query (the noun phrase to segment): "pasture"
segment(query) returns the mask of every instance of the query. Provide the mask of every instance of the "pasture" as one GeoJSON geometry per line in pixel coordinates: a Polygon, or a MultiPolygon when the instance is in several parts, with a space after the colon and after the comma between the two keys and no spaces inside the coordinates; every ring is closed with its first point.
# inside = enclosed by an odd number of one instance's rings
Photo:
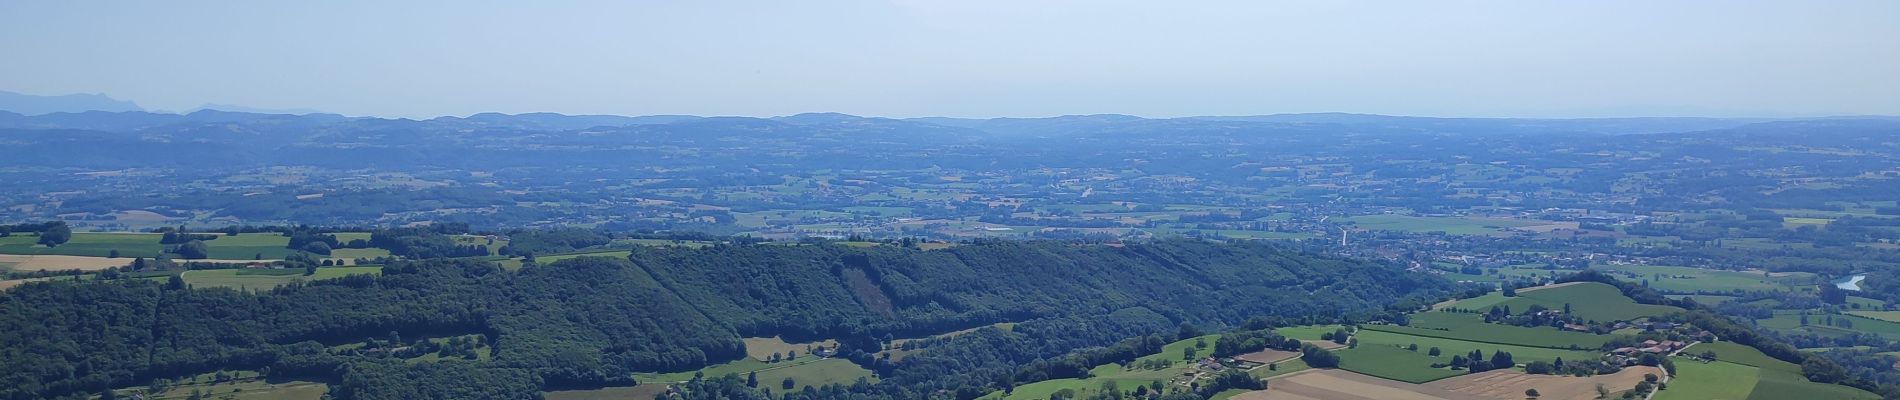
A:
{"type": "Polygon", "coordinates": [[[1454,377],[1423,384],[1416,384],[1353,373],[1341,370],[1314,370],[1286,375],[1272,380],[1268,390],[1246,392],[1231,396],[1232,400],[1380,400],[1523,399],[1524,389],[1539,389],[1541,399],[1561,400],[1597,398],[1596,388],[1599,384],[1620,391],[1632,388],[1643,379],[1643,373],[1661,373],[1654,367],[1633,367],[1614,374],[1585,377],[1522,374],[1518,372],[1500,370],[1454,377]]]}
{"type": "Polygon", "coordinates": [[[1274,367],[1270,368],[1264,366],[1248,371],[1249,375],[1254,377],[1263,379],[1289,374],[1313,368],[1303,360],[1296,357],[1290,359],[1274,363],[1274,367]]]}
{"type": "Polygon", "coordinates": [[[1006,331],[1013,330],[1016,323],[996,323],[994,324],[954,331],[922,338],[898,338],[892,341],[889,348],[878,353],[879,358],[887,355],[893,361],[899,361],[911,354],[923,351],[926,349],[905,350],[900,347],[907,342],[931,338],[951,338],[979,330],[985,328],[994,327],[1006,331]]]}
{"type": "Polygon", "coordinates": [[[57,255],[107,257],[114,250],[119,250],[121,257],[155,257],[162,253],[165,246],[159,243],[161,236],[157,234],[135,233],[101,233],[75,232],[67,243],[54,247],[47,247],[36,244],[39,236],[31,234],[17,234],[0,239],[0,253],[30,255],[57,255]]]}
{"type": "Polygon", "coordinates": [[[1442,305],[1433,307],[1436,309],[1448,308],[1455,308],[1484,311],[1494,306],[1500,305],[1515,298],[1503,296],[1500,292],[1492,292],[1476,297],[1469,298],[1447,303],[1441,303],[1442,305]]]}
{"type": "Polygon", "coordinates": [[[247,233],[234,236],[221,236],[217,239],[204,242],[208,251],[209,258],[233,260],[248,260],[260,257],[264,259],[281,259],[297,251],[285,248],[289,242],[289,238],[275,233],[247,233]]]}
{"type": "Polygon", "coordinates": [[[1362,329],[1421,336],[1463,340],[1479,342],[1541,347],[1596,349],[1609,340],[1611,336],[1561,330],[1549,327],[1523,327],[1485,323],[1480,315],[1473,314],[1442,312],[1427,312],[1413,315],[1409,326],[1386,325],[1364,325],[1362,329]]]}
{"type": "Polygon", "coordinates": [[[1091,387],[1086,380],[1073,378],[1063,378],[1040,381],[1016,386],[1010,393],[994,392],[978,398],[983,400],[1006,399],[1017,399],[1034,400],[1054,398],[1054,394],[1063,389],[1070,389],[1076,392],[1076,397],[1087,398],[1100,388],[1099,384],[1091,387]]]}
{"type": "Polygon", "coordinates": [[[356,240],[362,240],[367,241],[371,239],[373,233],[367,232],[337,232],[330,235],[335,236],[340,243],[347,243],[356,240]]]}
{"type": "Polygon", "coordinates": [[[1071,378],[1047,380],[1021,385],[1009,393],[993,392],[980,398],[987,399],[1047,399],[1052,394],[1063,389],[1069,389],[1077,392],[1077,398],[1085,398],[1100,391],[1107,382],[1114,382],[1117,387],[1123,390],[1129,390],[1136,386],[1144,386],[1156,381],[1167,383],[1187,370],[1186,363],[1182,362],[1175,367],[1156,370],[1127,370],[1115,364],[1105,364],[1091,369],[1091,377],[1082,379],[1071,378]]]}
{"type": "Polygon", "coordinates": [[[838,346],[838,342],[832,338],[823,341],[806,343],[790,343],[778,337],[770,338],[742,338],[748,356],[758,361],[769,361],[774,354],[782,355],[791,352],[798,354],[807,355],[815,348],[834,348],[838,346]]]}
{"type": "MultiPolygon", "coordinates": [[[[1595,359],[1600,355],[1593,349],[1586,351],[1487,343],[1431,337],[1417,336],[1366,329],[1362,329],[1352,337],[1360,339],[1360,349],[1375,345],[1394,346],[1404,346],[1415,344],[1419,346],[1419,354],[1423,355],[1432,347],[1439,347],[1443,353],[1438,358],[1439,362],[1447,362],[1454,355],[1463,355],[1479,349],[1488,357],[1497,350],[1511,353],[1515,361],[1520,364],[1532,361],[1553,361],[1559,357],[1570,360],[1595,359]]],[[[1342,361],[1347,357],[1342,354],[1342,361]]],[[[1427,367],[1431,362],[1425,362],[1427,367]]]]}
{"type": "Polygon", "coordinates": [[[1668,382],[1669,386],[1667,390],[1658,391],[1652,399],[1658,400],[1747,400],[1759,377],[1758,368],[1739,364],[1720,361],[1709,363],[1692,361],[1682,358],[1677,358],[1675,364],[1678,373],[1668,382]]]}
{"type": "Polygon", "coordinates": [[[1867,318],[1890,322],[1900,322],[1900,311],[1850,311],[1847,313],[1854,315],[1867,318]]]}
{"type": "Polygon", "coordinates": [[[1801,366],[1770,358],[1751,348],[1730,343],[1706,343],[1692,346],[1688,353],[1699,353],[1705,350],[1715,350],[1719,361],[1707,363],[1694,361],[1681,357],[1676,358],[1677,376],[1671,381],[1669,390],[1659,391],[1656,399],[1668,400],[1737,399],[1765,400],[1788,399],[1879,399],[1877,395],[1847,386],[1811,382],[1801,375],[1801,366]]]}
{"type": "Polygon", "coordinates": [[[213,373],[200,374],[195,377],[200,383],[190,383],[191,379],[182,379],[181,383],[173,385],[158,393],[146,393],[147,388],[142,386],[117,389],[113,391],[121,398],[128,398],[134,395],[143,394],[144,398],[152,400],[185,400],[191,398],[195,390],[205,399],[262,400],[318,400],[324,398],[330,389],[324,383],[307,381],[266,379],[259,377],[256,371],[234,371],[229,373],[233,378],[220,382],[215,382],[213,373]]]}
{"type": "Polygon", "coordinates": [[[353,262],[356,259],[360,258],[369,259],[391,256],[391,254],[388,250],[379,248],[365,248],[361,249],[347,248],[342,249],[333,249],[331,254],[325,258],[336,260],[353,262]]]}
{"type": "MultiPolygon", "coordinates": [[[[1197,340],[1204,340],[1209,348],[1197,350],[1199,356],[1204,356],[1211,352],[1213,343],[1220,335],[1208,335],[1172,342],[1165,345],[1160,352],[1140,357],[1132,365],[1139,365],[1142,361],[1161,360],[1173,361],[1173,366],[1157,369],[1142,369],[1111,363],[1094,366],[1090,371],[1090,377],[1083,379],[1054,379],[1020,385],[1007,394],[997,390],[981,398],[988,399],[1046,399],[1055,392],[1064,389],[1074,390],[1080,399],[1100,391],[1104,384],[1111,381],[1124,390],[1158,381],[1168,383],[1190,371],[1192,362],[1182,358],[1184,349],[1195,347],[1197,340]]],[[[1262,368],[1255,371],[1266,371],[1262,368]]]]}
{"type": "Polygon", "coordinates": [[[761,386],[778,385],[786,378],[793,378],[796,388],[824,386],[830,384],[851,385],[859,379],[864,379],[873,383],[877,382],[877,378],[870,371],[847,360],[838,358],[827,358],[791,367],[760,370],[757,375],[761,386]]]}
{"type": "MultiPolygon", "coordinates": [[[[55,247],[46,247],[34,243],[39,239],[34,235],[17,235],[0,238],[0,254],[85,256],[92,257],[108,257],[116,250],[122,258],[144,257],[149,258],[160,256],[169,245],[159,243],[163,235],[148,233],[114,233],[76,232],[70,241],[55,247]]],[[[285,248],[290,238],[274,233],[247,233],[234,236],[218,235],[216,239],[204,241],[210,259],[249,260],[260,257],[264,259],[281,259],[296,251],[285,248]]]]}
{"type": "Polygon", "coordinates": [[[1372,376],[1412,383],[1422,383],[1464,374],[1466,371],[1457,371],[1446,368],[1433,368],[1430,364],[1446,362],[1450,356],[1430,357],[1422,347],[1420,351],[1411,351],[1398,346],[1386,345],[1367,345],[1363,341],[1357,348],[1338,350],[1341,369],[1372,376]]]}
{"type": "MultiPolygon", "coordinates": [[[[452,339],[458,338],[477,343],[476,347],[472,350],[475,356],[475,361],[486,362],[492,359],[493,348],[484,344],[480,344],[481,334],[469,334],[465,335],[442,337],[432,337],[427,340],[438,345],[445,345],[450,343],[452,339]]],[[[433,362],[443,360],[442,352],[438,351],[407,359],[405,361],[410,363],[427,362],[433,362]]]]}
{"type": "Polygon", "coordinates": [[[833,383],[849,385],[862,378],[874,382],[878,381],[871,371],[847,360],[812,356],[803,352],[803,344],[794,345],[775,338],[754,338],[745,340],[748,355],[762,353],[768,356],[775,350],[785,350],[787,346],[796,346],[800,354],[795,358],[774,363],[750,357],[706,367],[696,371],[665,373],[637,373],[633,375],[638,382],[657,383],[675,383],[690,380],[696,374],[707,376],[722,376],[728,374],[735,374],[742,377],[756,372],[761,387],[772,387],[775,391],[785,378],[792,378],[796,389],[811,385],[815,387],[833,383]]]}
{"type": "Polygon", "coordinates": [[[1870,333],[1892,340],[1900,340],[1900,323],[1893,322],[1856,315],[1826,315],[1817,313],[1807,316],[1807,324],[1801,324],[1801,314],[1779,310],[1772,318],[1756,320],[1758,326],[1781,331],[1805,332],[1828,337],[1841,336],[1855,332],[1870,333]]]}
{"type": "Polygon", "coordinates": [[[1509,266],[1501,268],[1486,269],[1484,274],[1468,274],[1457,272],[1461,266],[1457,264],[1448,262],[1436,262],[1432,264],[1441,274],[1446,279],[1459,282],[1498,282],[1509,279],[1521,279],[1543,277],[1551,277],[1554,273],[1561,272],[1569,273],[1569,271],[1553,270],[1544,270],[1541,265],[1530,264],[1509,266]]]}
{"type": "MultiPolygon", "coordinates": [[[[1562,310],[1565,304],[1571,304],[1574,314],[1582,318],[1601,322],[1631,320],[1646,317],[1664,315],[1682,310],[1674,307],[1655,305],[1639,304],[1621,294],[1620,290],[1610,285],[1594,282],[1580,282],[1572,284],[1549,285],[1544,287],[1520,289],[1517,296],[1494,304],[1501,306],[1508,306],[1515,312],[1522,312],[1534,304],[1555,310],[1562,310]]],[[[1460,308],[1484,310],[1490,307],[1466,307],[1464,301],[1454,305],[1460,308]]],[[[1485,299],[1489,294],[1472,300],[1485,299]]]]}
{"type": "Polygon", "coordinates": [[[771,363],[755,360],[749,357],[692,371],[669,373],[635,373],[634,378],[640,382],[663,383],[675,383],[688,381],[697,373],[702,373],[706,376],[721,376],[734,373],[742,377],[757,371],[761,386],[771,385],[776,386],[786,377],[794,378],[796,387],[819,386],[829,383],[851,384],[859,377],[875,380],[870,371],[846,360],[806,356],[801,356],[794,360],[771,363]]]}
{"type": "MultiPolygon", "coordinates": [[[[601,257],[618,258],[623,259],[631,255],[631,251],[627,250],[603,250],[595,251],[555,254],[536,256],[534,261],[539,265],[546,265],[558,261],[581,257],[601,257]]],[[[498,261],[498,264],[505,269],[514,270],[521,268],[525,262],[522,258],[510,258],[498,261]]]]}
{"type": "MultiPolygon", "coordinates": [[[[507,245],[509,241],[492,239],[487,236],[475,235],[454,235],[450,237],[459,245],[483,245],[488,246],[489,251],[489,255],[494,256],[499,255],[500,248],[507,245]]],[[[340,236],[338,240],[343,240],[340,236]]]]}
{"type": "Polygon", "coordinates": [[[1795,286],[1813,284],[1816,278],[1813,274],[1804,272],[1771,274],[1764,271],[1732,271],[1670,266],[1638,265],[1600,265],[1592,267],[1607,272],[1613,272],[1621,279],[1634,282],[1649,281],[1649,287],[1667,292],[1726,292],[1736,290],[1756,291],[1788,289],[1795,286]]]}
{"type": "Polygon", "coordinates": [[[1207,347],[1197,349],[1197,355],[1204,357],[1212,351],[1213,344],[1219,339],[1220,335],[1207,335],[1173,342],[1163,346],[1159,353],[1143,356],[1136,359],[1137,363],[1147,360],[1173,360],[1179,362],[1185,362],[1183,356],[1185,349],[1196,347],[1197,343],[1205,343],[1207,347]]]}
{"type": "Polygon", "coordinates": [[[265,290],[293,282],[334,278],[359,274],[381,274],[381,267],[373,266],[361,266],[357,267],[319,267],[314,275],[304,277],[302,269],[229,269],[184,271],[181,276],[187,284],[197,288],[210,287],[228,287],[243,290],[265,290]]]}
{"type": "Polygon", "coordinates": [[[87,271],[100,270],[128,265],[132,262],[133,258],[115,258],[57,255],[30,255],[0,254],[0,271],[71,270],[75,269],[87,271]]]}
{"type": "Polygon", "coordinates": [[[1713,351],[1719,361],[1734,363],[1764,369],[1769,369],[1798,372],[1802,369],[1799,365],[1770,357],[1755,348],[1731,342],[1714,342],[1712,343],[1698,343],[1683,352],[1686,354],[1700,354],[1705,351],[1713,351]]]}
{"type": "Polygon", "coordinates": [[[1880,396],[1863,390],[1847,386],[1810,382],[1797,371],[1793,372],[1773,369],[1760,369],[1758,380],[1748,398],[1750,400],[1815,399],[1870,400],[1880,399],[1880,396]]]}
{"type": "Polygon", "coordinates": [[[1342,327],[1339,325],[1307,325],[1305,326],[1299,326],[1275,328],[1274,332],[1285,337],[1303,340],[1320,340],[1323,334],[1332,332],[1342,327]]]}
{"type": "Polygon", "coordinates": [[[634,386],[612,387],[584,390],[565,390],[543,392],[544,399],[549,400],[611,400],[634,399],[646,399],[653,398],[666,392],[669,386],[665,384],[650,383],[634,386]]]}
{"type": "Polygon", "coordinates": [[[1706,305],[1716,305],[1737,298],[1733,296],[1705,295],[1667,295],[1668,298],[1679,300],[1684,299],[1689,299],[1693,300],[1699,304],[1706,305]]]}

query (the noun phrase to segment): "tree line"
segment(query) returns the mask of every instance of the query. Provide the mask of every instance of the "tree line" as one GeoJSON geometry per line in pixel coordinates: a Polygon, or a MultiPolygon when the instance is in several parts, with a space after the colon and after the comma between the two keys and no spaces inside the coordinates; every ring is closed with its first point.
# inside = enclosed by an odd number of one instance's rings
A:
{"type": "MultiPolygon", "coordinates": [[[[1101,358],[1054,361],[1078,349],[1112,345],[1130,338],[1182,334],[1184,326],[1233,326],[1262,315],[1284,324],[1328,322],[1381,315],[1390,304],[1443,298],[1452,285],[1431,276],[1401,273],[1391,266],[1313,255],[1264,244],[1169,241],[1113,247],[1069,243],[995,241],[928,252],[892,246],[857,248],[834,245],[719,245],[700,249],[643,247],[627,258],[583,257],[508,271],[480,258],[403,261],[385,266],[381,276],[361,275],[296,284],[256,293],[135,279],[91,283],[33,282],[0,294],[0,399],[71,397],[219,369],[257,369],[277,378],[314,377],[339,382],[333,392],[338,399],[485,397],[532,397],[533,390],[632,384],[632,373],[684,371],[745,357],[741,336],[837,337],[841,356],[878,371],[884,380],[857,393],[882,398],[916,398],[939,392],[970,398],[1016,382],[1075,374],[1075,367],[1101,358]],[[482,334],[494,353],[491,360],[397,365],[327,347],[393,335],[411,338],[482,334]],[[1008,321],[1022,321],[1010,331],[988,328],[963,335],[896,362],[875,355],[891,337],[913,337],[1008,321]]],[[[424,228],[407,228],[417,236],[444,235],[424,228]]],[[[1219,346],[1251,348],[1265,339],[1219,346]]]]}

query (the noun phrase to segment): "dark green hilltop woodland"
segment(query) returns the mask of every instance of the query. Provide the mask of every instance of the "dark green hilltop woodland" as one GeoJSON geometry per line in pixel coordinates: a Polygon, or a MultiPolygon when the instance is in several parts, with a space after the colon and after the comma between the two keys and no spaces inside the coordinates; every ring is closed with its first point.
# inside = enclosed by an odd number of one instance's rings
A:
{"type": "MultiPolygon", "coordinates": [[[[583,256],[507,270],[482,257],[391,262],[380,273],[288,284],[264,291],[188,287],[181,278],[30,282],[0,294],[0,399],[86,398],[111,388],[138,386],[224,370],[254,370],[271,379],[317,380],[330,383],[329,396],[340,399],[540,398],[544,390],[633,384],[634,373],[687,371],[747,357],[741,337],[836,338],[835,355],[876,372],[881,380],[782,393],[786,398],[973,398],[1012,383],[1079,375],[1092,364],[1079,349],[1148,350],[1181,335],[1198,335],[1199,327],[1277,326],[1365,321],[1412,309],[1449,295],[1454,285],[1430,275],[1404,274],[1397,267],[1301,252],[1280,245],[1176,240],[1113,246],[1062,242],[977,241],[929,252],[897,246],[854,247],[820,242],[793,245],[724,243],[700,247],[634,247],[625,258],[583,256]],[[875,356],[892,337],[917,337],[1003,323],[1016,322],[1010,329],[984,328],[966,332],[897,361],[875,356]],[[386,347],[389,353],[414,351],[413,346],[478,347],[483,355],[412,364],[364,348],[413,342],[409,347],[386,347]]],[[[676,385],[685,398],[764,398],[762,390],[716,375],[676,385]]]]}

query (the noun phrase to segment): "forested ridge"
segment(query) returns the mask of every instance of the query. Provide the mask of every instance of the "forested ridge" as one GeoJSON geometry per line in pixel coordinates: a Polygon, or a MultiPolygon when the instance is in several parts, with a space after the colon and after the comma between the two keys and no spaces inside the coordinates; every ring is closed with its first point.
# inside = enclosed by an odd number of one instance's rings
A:
{"type": "Polygon", "coordinates": [[[181,283],[133,279],[101,283],[36,282],[0,294],[0,399],[76,396],[217,369],[258,369],[273,376],[329,380],[336,398],[537,398],[543,389],[631,383],[632,372],[685,371],[745,356],[741,337],[774,336],[840,339],[843,356],[880,373],[883,383],[815,392],[886,398],[974,397],[1013,380],[1050,377],[1050,361],[1076,350],[1197,326],[1233,326],[1261,315],[1289,323],[1361,318],[1443,295],[1451,288],[1446,281],[1365,262],[1304,254],[1267,244],[1166,241],[1120,247],[1054,242],[995,242],[925,252],[892,246],[861,248],[832,245],[719,245],[702,248],[638,248],[628,258],[582,257],[510,271],[478,259],[440,259],[391,263],[381,276],[358,276],[286,286],[260,293],[186,288],[181,283]],[[416,338],[480,333],[493,348],[493,360],[407,364],[333,350],[327,346],[386,336],[416,338]],[[1012,331],[981,329],[895,362],[871,356],[887,338],[946,332],[1005,321],[1020,322],[1012,331]]]}

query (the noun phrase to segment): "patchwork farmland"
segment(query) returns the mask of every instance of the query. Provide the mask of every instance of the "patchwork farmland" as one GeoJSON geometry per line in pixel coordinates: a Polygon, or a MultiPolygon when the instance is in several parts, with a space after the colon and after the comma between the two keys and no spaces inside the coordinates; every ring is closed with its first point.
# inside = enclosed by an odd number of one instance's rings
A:
{"type": "MultiPolygon", "coordinates": [[[[1592,282],[1551,285],[1520,289],[1513,298],[1496,293],[1438,306],[1437,310],[1411,314],[1406,325],[1314,326],[1280,328],[1276,332],[1294,338],[1310,340],[1331,339],[1335,332],[1349,332],[1344,345],[1331,350],[1338,357],[1338,368],[1306,370],[1266,377],[1269,389],[1224,393],[1228,398],[1265,400],[1374,399],[1446,400],[1457,399],[1558,399],[1641,398],[1643,393],[1655,392],[1655,399],[1873,399],[1879,396],[1851,387],[1810,382],[1801,376],[1801,366],[1771,357],[1750,346],[1694,335],[1694,328],[1681,325],[1654,325],[1648,320],[1680,311],[1673,307],[1637,304],[1612,286],[1592,282]],[[1539,314],[1571,309],[1578,319],[1591,318],[1597,326],[1582,331],[1550,326],[1522,326],[1500,323],[1521,318],[1535,306],[1539,314]],[[1482,373],[1459,367],[1453,357],[1476,353],[1493,357],[1508,352],[1510,365],[1487,365],[1482,373]],[[1575,365],[1601,362],[1616,369],[1600,373],[1580,373],[1575,365]],[[1489,310],[1509,308],[1519,314],[1504,318],[1489,310]],[[1666,330],[1610,329],[1624,325],[1666,330]],[[1652,342],[1655,349],[1632,349],[1652,342]],[[1668,390],[1655,390],[1666,381],[1668,390]],[[1555,365],[1559,374],[1547,374],[1555,365]],[[1679,336],[1683,342],[1668,341],[1679,336]]],[[[1084,379],[1065,384],[1072,387],[1087,386],[1084,379]]]]}

